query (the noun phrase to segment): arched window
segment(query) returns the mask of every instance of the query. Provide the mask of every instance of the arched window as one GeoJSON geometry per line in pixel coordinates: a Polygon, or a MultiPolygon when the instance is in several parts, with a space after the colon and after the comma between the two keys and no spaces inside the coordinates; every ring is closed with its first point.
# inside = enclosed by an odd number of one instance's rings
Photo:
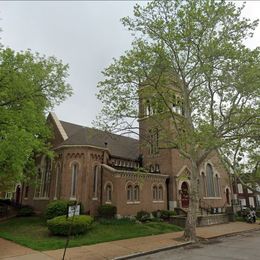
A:
{"type": "Polygon", "coordinates": [[[34,197],[38,198],[38,196],[39,198],[41,193],[42,179],[42,173],[40,168],[38,168],[36,178],[36,185],[34,197]]]}
{"type": "Polygon", "coordinates": [[[98,184],[98,178],[99,168],[97,164],[94,168],[93,184],[93,195],[96,199],[97,196],[98,184]]]}
{"type": "Polygon", "coordinates": [[[44,160],[42,167],[42,171],[43,173],[42,178],[42,182],[41,195],[40,196],[45,198],[49,197],[50,186],[51,170],[51,159],[47,157],[45,157],[44,160]]]}
{"type": "Polygon", "coordinates": [[[61,168],[59,162],[56,169],[56,177],[55,186],[55,190],[54,199],[57,199],[58,187],[59,180],[60,176],[60,170],[61,168]]]}
{"type": "Polygon", "coordinates": [[[150,116],[152,114],[151,111],[152,113],[151,109],[152,111],[151,107],[150,100],[146,100],[145,108],[145,112],[146,116],[150,116]]]}
{"type": "Polygon", "coordinates": [[[159,186],[158,191],[158,200],[161,201],[163,200],[163,187],[161,186],[159,186]]]}
{"type": "Polygon", "coordinates": [[[108,184],[106,187],[106,201],[108,202],[112,201],[112,189],[111,184],[108,184]]]}
{"type": "Polygon", "coordinates": [[[207,192],[206,179],[205,174],[206,173],[202,172],[201,177],[201,182],[202,194],[203,196],[207,196],[207,192]]]}
{"type": "Polygon", "coordinates": [[[137,184],[134,188],[134,199],[135,201],[139,201],[139,194],[140,196],[139,191],[139,187],[137,184]]]}
{"type": "Polygon", "coordinates": [[[127,188],[127,199],[128,201],[132,201],[133,199],[133,189],[132,185],[128,185],[127,188]]]}
{"type": "Polygon", "coordinates": [[[36,179],[37,185],[35,191],[34,197],[47,198],[49,197],[50,188],[51,174],[51,159],[50,159],[45,156],[42,157],[40,168],[39,166],[36,179]]]}
{"type": "Polygon", "coordinates": [[[73,165],[72,163],[72,172],[71,179],[72,177],[71,182],[71,196],[72,198],[76,198],[76,188],[77,182],[78,168],[78,164],[74,163],[73,165]]]}
{"type": "Polygon", "coordinates": [[[214,185],[214,179],[212,166],[209,164],[208,163],[206,167],[207,181],[207,193],[208,197],[213,197],[215,196],[214,185]]]}
{"type": "Polygon", "coordinates": [[[29,186],[27,184],[25,188],[25,193],[24,198],[28,198],[29,190],[29,186]]]}
{"type": "Polygon", "coordinates": [[[149,132],[149,141],[150,145],[149,150],[150,154],[158,154],[159,152],[159,131],[156,127],[155,129],[150,129],[149,132]]]}
{"type": "Polygon", "coordinates": [[[214,181],[215,187],[215,196],[218,197],[220,196],[220,191],[219,178],[217,174],[216,173],[214,181]]]}
{"type": "Polygon", "coordinates": [[[153,200],[157,200],[157,192],[158,194],[157,186],[154,185],[152,191],[153,189],[153,200]]]}

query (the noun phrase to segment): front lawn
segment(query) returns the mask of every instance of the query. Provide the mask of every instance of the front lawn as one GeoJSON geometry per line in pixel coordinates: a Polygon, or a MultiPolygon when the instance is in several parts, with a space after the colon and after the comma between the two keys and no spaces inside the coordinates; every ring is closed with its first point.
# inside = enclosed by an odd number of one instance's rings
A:
{"type": "MultiPolygon", "coordinates": [[[[123,220],[115,220],[96,222],[93,225],[92,229],[85,234],[72,237],[69,243],[69,247],[94,244],[97,243],[129,238],[145,236],[179,231],[183,230],[180,227],[163,222],[150,222],[143,224],[138,224],[129,220],[121,219],[123,220]]],[[[21,217],[19,218],[14,218],[4,222],[0,223],[0,237],[10,240],[33,249],[42,251],[63,248],[67,237],[61,237],[53,236],[49,233],[44,220],[38,217],[21,217]]]]}

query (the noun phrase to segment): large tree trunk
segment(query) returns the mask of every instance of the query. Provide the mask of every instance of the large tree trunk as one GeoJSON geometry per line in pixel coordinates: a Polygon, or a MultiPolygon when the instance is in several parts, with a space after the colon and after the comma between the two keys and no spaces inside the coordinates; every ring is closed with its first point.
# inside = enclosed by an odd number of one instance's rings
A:
{"type": "Polygon", "coordinates": [[[191,159],[192,166],[192,170],[190,178],[189,202],[189,206],[187,216],[185,227],[184,235],[184,239],[187,241],[193,241],[193,242],[197,241],[196,230],[197,216],[197,212],[199,200],[199,192],[198,188],[199,178],[199,170],[196,161],[193,159],[191,159]]]}

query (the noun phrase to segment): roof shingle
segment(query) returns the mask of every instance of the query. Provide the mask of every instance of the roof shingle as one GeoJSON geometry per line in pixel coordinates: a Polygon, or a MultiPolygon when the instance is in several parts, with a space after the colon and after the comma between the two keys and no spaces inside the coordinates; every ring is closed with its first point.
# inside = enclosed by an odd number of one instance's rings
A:
{"type": "Polygon", "coordinates": [[[63,121],[60,121],[62,125],[68,136],[68,139],[61,143],[60,146],[65,145],[86,145],[95,146],[101,148],[108,148],[110,152],[113,156],[131,159],[138,159],[139,153],[139,141],[133,138],[123,136],[110,133],[96,129],[82,126],[63,121]]]}

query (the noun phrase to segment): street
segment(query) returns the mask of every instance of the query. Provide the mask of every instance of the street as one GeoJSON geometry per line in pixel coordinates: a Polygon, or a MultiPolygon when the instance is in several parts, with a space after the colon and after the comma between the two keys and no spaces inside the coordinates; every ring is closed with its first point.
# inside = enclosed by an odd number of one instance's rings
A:
{"type": "Polygon", "coordinates": [[[182,248],[178,248],[160,252],[152,255],[148,255],[136,258],[138,260],[149,260],[156,259],[165,260],[163,259],[184,260],[188,259],[191,260],[204,260],[231,259],[235,260],[244,259],[256,260],[260,259],[260,231],[253,231],[242,234],[230,237],[226,237],[209,240],[195,245],[190,245],[182,248]]]}

